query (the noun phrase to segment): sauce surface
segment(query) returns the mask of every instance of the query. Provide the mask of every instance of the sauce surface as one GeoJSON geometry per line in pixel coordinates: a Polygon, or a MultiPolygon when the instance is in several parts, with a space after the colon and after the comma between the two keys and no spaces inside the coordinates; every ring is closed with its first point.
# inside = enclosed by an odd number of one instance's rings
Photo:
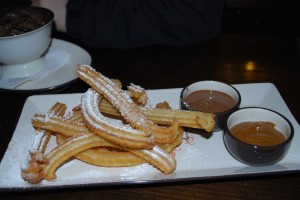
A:
{"type": "Polygon", "coordinates": [[[250,122],[244,122],[234,125],[230,130],[233,135],[242,141],[243,141],[249,144],[261,146],[270,146],[279,144],[285,141],[285,136],[281,132],[276,129],[275,128],[275,124],[271,122],[261,122],[263,121],[252,122],[248,121],[250,122]]]}
{"type": "Polygon", "coordinates": [[[211,90],[200,90],[193,92],[183,99],[189,106],[199,111],[206,112],[213,112],[211,113],[221,112],[225,111],[233,107],[236,103],[234,99],[230,96],[222,92],[211,90]]]}
{"type": "Polygon", "coordinates": [[[6,13],[1,13],[0,16],[0,37],[2,37],[18,35],[29,32],[33,30],[37,29],[48,23],[51,19],[51,15],[47,12],[43,12],[39,9],[35,9],[30,7],[25,7],[27,8],[17,8],[6,13]]]}

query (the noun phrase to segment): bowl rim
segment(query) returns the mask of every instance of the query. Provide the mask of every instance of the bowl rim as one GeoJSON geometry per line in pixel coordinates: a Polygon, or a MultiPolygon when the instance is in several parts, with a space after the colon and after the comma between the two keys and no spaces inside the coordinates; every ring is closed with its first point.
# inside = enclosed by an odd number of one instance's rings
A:
{"type": "MultiPolygon", "coordinates": [[[[235,87],[230,84],[224,82],[213,80],[203,80],[201,81],[195,82],[190,84],[182,89],[180,93],[180,103],[185,105],[186,106],[188,110],[197,111],[199,111],[199,110],[196,109],[192,107],[187,103],[183,103],[183,95],[185,90],[190,86],[197,83],[204,82],[215,82],[220,83],[226,85],[230,87],[236,92],[238,97],[237,101],[235,105],[229,109],[221,112],[217,112],[213,113],[216,115],[220,115],[228,113],[233,111],[239,108],[241,101],[241,97],[240,93],[235,87]]],[[[210,113],[208,112],[204,112],[205,113],[210,113]]],[[[202,112],[204,111],[200,111],[201,112],[202,112]]]]}
{"type": "Polygon", "coordinates": [[[14,35],[6,36],[0,36],[0,40],[3,39],[7,39],[21,37],[25,35],[28,35],[38,31],[46,27],[54,21],[54,13],[50,10],[46,8],[33,6],[19,6],[17,7],[12,7],[8,8],[0,9],[0,13],[5,11],[21,9],[29,9],[27,8],[33,9],[40,10],[44,12],[47,12],[50,16],[50,20],[46,21],[48,22],[46,23],[40,27],[30,31],[23,33],[14,35]]]}
{"type": "Polygon", "coordinates": [[[224,135],[227,134],[232,138],[242,144],[248,147],[263,149],[277,148],[283,146],[288,145],[286,144],[290,143],[294,136],[294,128],[292,124],[289,119],[282,114],[278,112],[271,109],[262,107],[254,106],[248,106],[250,107],[246,107],[240,108],[235,111],[229,115],[225,122],[223,130],[224,131],[224,135]],[[290,128],[290,135],[286,138],[284,142],[274,145],[269,146],[265,146],[250,144],[239,139],[231,133],[231,132],[228,126],[228,121],[230,117],[231,116],[235,113],[241,110],[245,110],[248,109],[260,109],[275,113],[276,114],[280,116],[283,120],[285,120],[290,128]]]}

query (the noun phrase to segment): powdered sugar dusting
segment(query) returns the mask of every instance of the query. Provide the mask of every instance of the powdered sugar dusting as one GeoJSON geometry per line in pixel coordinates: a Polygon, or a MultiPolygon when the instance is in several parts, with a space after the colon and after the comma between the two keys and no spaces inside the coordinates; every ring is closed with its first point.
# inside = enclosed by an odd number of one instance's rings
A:
{"type": "Polygon", "coordinates": [[[150,124],[154,124],[146,118],[141,110],[134,103],[128,95],[128,94],[118,87],[111,80],[99,73],[95,71],[92,67],[84,65],[79,68],[78,72],[79,76],[83,77],[86,81],[88,83],[98,91],[98,92],[106,97],[120,112],[123,117],[130,123],[134,126],[140,127],[143,131],[145,125],[150,124]],[[95,76],[93,73],[98,74],[95,76]]]}
{"type": "MultiPolygon", "coordinates": [[[[94,166],[85,163],[75,159],[63,165],[57,172],[57,179],[50,181],[44,181],[37,185],[32,185],[25,182],[20,175],[20,162],[24,157],[24,153],[28,151],[35,137],[31,122],[32,116],[36,113],[41,113],[48,110],[56,101],[64,102],[71,108],[79,104],[82,94],[57,94],[53,95],[40,95],[29,97],[24,106],[24,108],[11,141],[3,158],[0,165],[0,189],[20,189],[59,186],[83,184],[97,184],[101,185],[126,183],[126,181],[131,181],[135,183],[151,181],[175,181],[187,178],[199,178],[203,179],[231,175],[237,175],[261,173],[299,170],[300,161],[298,147],[299,137],[295,137],[296,141],[292,144],[291,149],[287,155],[279,164],[260,168],[250,167],[240,163],[233,158],[227,153],[223,143],[222,132],[214,133],[212,138],[206,139],[199,137],[193,145],[183,143],[176,152],[177,166],[176,171],[168,175],[163,174],[149,164],[144,164],[132,167],[124,167],[110,168],[94,166]]],[[[237,88],[241,91],[242,95],[251,95],[253,90],[258,99],[255,103],[262,105],[269,105],[268,99],[264,99],[266,92],[274,94],[274,109],[281,107],[284,115],[290,116],[296,132],[300,130],[299,124],[294,123],[295,120],[282,100],[276,88],[263,84],[253,84],[249,85],[239,85],[237,88]]],[[[179,96],[181,89],[150,90],[146,90],[152,103],[157,103],[163,100],[167,100],[173,108],[178,108],[179,96]]],[[[244,98],[244,106],[253,105],[253,99],[244,98]]],[[[48,145],[49,149],[53,148],[57,145],[53,137],[48,145]]]]}
{"type": "Polygon", "coordinates": [[[42,143],[46,141],[43,140],[45,139],[44,134],[44,132],[42,131],[35,131],[35,133],[36,133],[34,138],[33,143],[28,150],[29,151],[26,151],[23,159],[21,159],[20,166],[21,169],[24,170],[28,168],[28,163],[30,159],[30,153],[28,152],[33,151],[37,151],[42,143]]]}
{"type": "MultiPolygon", "coordinates": [[[[99,99],[99,94],[95,92],[91,89],[89,89],[85,94],[82,99],[82,104],[86,105],[87,111],[82,113],[92,113],[90,114],[94,117],[92,118],[91,118],[85,115],[86,118],[90,120],[88,121],[94,126],[103,130],[105,129],[103,127],[98,125],[93,119],[93,118],[99,120],[102,124],[106,124],[108,126],[112,129],[115,129],[126,132],[129,132],[135,135],[143,134],[142,133],[142,132],[132,128],[131,126],[127,125],[122,125],[115,123],[112,122],[112,120],[108,120],[107,118],[102,115],[98,109],[99,102],[100,98],[99,99]],[[91,104],[88,102],[92,102],[91,104]]],[[[82,108],[85,109],[85,107],[82,108]]]]}

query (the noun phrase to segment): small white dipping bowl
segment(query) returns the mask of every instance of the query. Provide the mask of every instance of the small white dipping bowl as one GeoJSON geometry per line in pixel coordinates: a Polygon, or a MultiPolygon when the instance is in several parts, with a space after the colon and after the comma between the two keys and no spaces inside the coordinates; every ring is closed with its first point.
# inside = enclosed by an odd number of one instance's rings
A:
{"type": "Polygon", "coordinates": [[[216,126],[214,130],[214,131],[218,131],[222,130],[225,122],[228,116],[233,112],[239,108],[241,101],[241,96],[238,90],[232,86],[228,84],[222,82],[210,80],[205,80],[207,81],[202,81],[196,82],[184,88],[181,92],[180,96],[180,100],[181,108],[185,110],[195,110],[203,112],[203,110],[198,110],[189,105],[184,99],[189,95],[194,92],[201,90],[217,91],[220,92],[224,93],[230,96],[235,101],[235,105],[227,110],[220,112],[213,113],[215,114],[215,116],[216,126]]]}
{"type": "Polygon", "coordinates": [[[289,149],[292,140],[294,135],[294,130],[292,125],[288,119],[279,113],[269,109],[256,107],[245,107],[247,108],[242,108],[232,113],[228,118],[224,128],[224,135],[223,137],[225,145],[230,154],[239,161],[248,165],[255,166],[263,166],[275,164],[285,157],[289,149]],[[247,143],[239,139],[231,133],[230,129],[235,125],[243,122],[247,122],[250,121],[256,121],[271,122],[275,124],[275,128],[279,131],[285,136],[285,140],[281,143],[276,145],[266,146],[260,146],[247,143]]]}
{"type": "Polygon", "coordinates": [[[12,78],[28,76],[38,72],[44,68],[46,64],[45,60],[41,57],[46,51],[50,45],[51,39],[52,24],[54,15],[50,10],[44,8],[36,7],[18,7],[16,8],[4,9],[0,11],[0,19],[6,15],[12,13],[24,12],[27,14],[34,13],[32,18],[36,17],[36,15],[42,16],[45,20],[44,25],[36,29],[21,34],[8,36],[0,36],[0,63],[2,63],[1,70],[1,75],[3,76],[12,78]]]}

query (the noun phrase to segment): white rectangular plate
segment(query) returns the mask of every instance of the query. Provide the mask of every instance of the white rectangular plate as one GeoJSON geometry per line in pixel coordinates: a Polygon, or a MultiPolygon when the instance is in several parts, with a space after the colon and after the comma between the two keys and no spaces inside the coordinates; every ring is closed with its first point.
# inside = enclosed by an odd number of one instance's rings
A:
{"type": "MultiPolygon", "coordinates": [[[[177,168],[171,175],[165,175],[148,164],[131,167],[113,168],[95,167],[75,159],[63,165],[56,173],[57,179],[50,181],[44,181],[36,185],[32,185],[25,182],[20,175],[20,164],[25,154],[28,150],[33,140],[33,129],[31,125],[31,118],[36,113],[47,112],[54,103],[58,102],[65,103],[70,109],[79,104],[82,94],[46,95],[31,96],[27,100],[25,104],[14,134],[5,154],[0,166],[0,189],[23,189],[27,190],[36,189],[41,189],[57,187],[73,187],[95,185],[109,185],[137,183],[145,183],[208,179],[226,177],[230,177],[268,174],[300,171],[300,129],[299,125],[291,113],[274,85],[269,83],[254,84],[245,84],[233,85],[240,91],[242,98],[241,107],[250,106],[257,106],[272,109],[281,113],[287,117],[294,126],[295,134],[290,150],[284,159],[275,165],[263,167],[253,167],[242,164],[233,158],[227,151],[223,143],[222,132],[214,132],[208,139],[196,134],[185,133],[183,143],[173,152],[177,161],[177,168]]],[[[172,108],[179,109],[179,96],[181,89],[177,89],[148,90],[150,101],[153,105],[159,102],[168,101],[172,108]]],[[[49,145],[49,150],[56,145],[53,139],[49,145]]]]}

